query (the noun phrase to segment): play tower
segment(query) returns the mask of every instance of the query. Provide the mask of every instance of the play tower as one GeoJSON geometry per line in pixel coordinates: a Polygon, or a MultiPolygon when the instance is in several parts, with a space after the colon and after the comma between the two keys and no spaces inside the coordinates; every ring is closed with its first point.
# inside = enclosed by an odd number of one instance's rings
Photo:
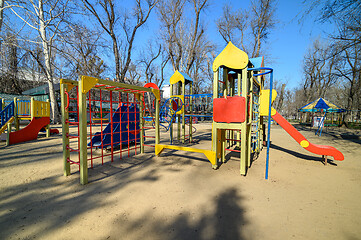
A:
{"type": "MultiPolygon", "coordinates": [[[[225,161],[225,155],[226,151],[231,151],[240,153],[240,173],[244,175],[251,162],[251,157],[255,154],[260,152],[262,145],[264,128],[262,116],[260,114],[260,94],[263,87],[264,79],[262,76],[253,76],[258,73],[257,69],[263,66],[263,58],[249,59],[247,54],[236,47],[230,42],[224,50],[218,55],[213,64],[214,79],[213,82],[213,113],[212,136],[212,146],[210,150],[200,149],[178,145],[166,145],[160,144],[156,145],[156,155],[159,155],[165,149],[169,149],[186,151],[204,153],[215,170],[225,161]]],[[[173,95],[173,97],[179,97],[184,103],[185,88],[187,84],[186,79],[191,87],[192,80],[186,75],[177,71],[170,79],[171,86],[178,82],[177,86],[171,88],[171,94],[176,87],[178,95],[173,95]]],[[[192,112],[192,90],[190,87],[189,94],[189,108],[192,112]]],[[[185,129],[183,121],[182,124],[182,143],[185,143],[185,129]]],[[[182,108],[180,112],[184,122],[186,116],[182,108]]],[[[191,126],[189,133],[191,137],[191,126]]]]}

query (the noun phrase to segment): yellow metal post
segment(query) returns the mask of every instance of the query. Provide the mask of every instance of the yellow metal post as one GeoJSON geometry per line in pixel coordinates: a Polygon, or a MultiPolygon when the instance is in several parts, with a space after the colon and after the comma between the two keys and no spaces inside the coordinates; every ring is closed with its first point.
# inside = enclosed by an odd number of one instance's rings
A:
{"type": "MultiPolygon", "coordinates": [[[[50,137],[50,125],[49,123],[46,127],[46,137],[50,137]]],[[[47,99],[46,102],[49,103],[49,99],[47,99]]],[[[49,113],[49,118],[50,116],[50,111],[49,113]]]]}
{"type": "MultiPolygon", "coordinates": [[[[186,129],[185,128],[185,111],[182,111],[182,136],[183,134],[182,139],[182,143],[185,144],[186,129]]],[[[184,100],[182,109],[183,108],[185,108],[185,97],[184,97],[185,95],[185,83],[186,82],[182,83],[182,87],[181,89],[182,93],[181,94],[184,98],[183,98],[184,100]]]]}
{"type": "MultiPolygon", "coordinates": [[[[193,96],[192,98],[193,90],[193,84],[191,81],[190,90],[189,105],[189,107],[190,111],[189,109],[191,116],[192,114],[192,106],[193,96]]],[[[192,124],[193,120],[192,117],[189,117],[189,141],[191,144],[192,140],[192,124]]]]}
{"type": "Polygon", "coordinates": [[[35,108],[34,99],[35,98],[31,97],[31,103],[30,110],[31,120],[34,118],[35,114],[35,108]]]}
{"type": "Polygon", "coordinates": [[[225,160],[225,149],[227,146],[226,135],[228,135],[229,131],[229,130],[220,129],[222,130],[220,132],[219,130],[220,136],[220,143],[219,143],[221,147],[220,151],[221,155],[221,159],[224,164],[225,160]]]}
{"type": "MultiPolygon", "coordinates": [[[[235,81],[234,76],[229,76],[230,86],[230,88],[229,93],[232,98],[235,94],[235,81]]],[[[233,139],[230,142],[230,146],[233,146],[234,144],[234,130],[230,130],[230,135],[229,139],[233,139]]]]}
{"type": "Polygon", "coordinates": [[[17,132],[19,130],[19,126],[18,111],[18,104],[16,96],[14,99],[14,112],[15,128],[17,132]]]}
{"type": "MultiPolygon", "coordinates": [[[[222,142],[221,135],[222,137],[221,130],[217,128],[217,124],[213,119],[212,126],[212,151],[215,152],[215,162],[212,166],[214,170],[218,168],[219,161],[217,160],[222,159],[222,142]]],[[[214,71],[213,90],[213,100],[219,96],[219,78],[220,72],[219,74],[220,69],[218,68],[214,71]]]]}
{"type": "Polygon", "coordinates": [[[248,122],[247,125],[248,129],[247,130],[247,139],[248,143],[247,150],[248,148],[247,157],[247,167],[250,167],[251,161],[252,143],[252,130],[253,112],[253,80],[251,75],[248,71],[247,73],[247,81],[249,84],[249,95],[248,93],[249,101],[249,114],[247,122],[248,122]]]}
{"type": "Polygon", "coordinates": [[[140,107],[140,147],[141,153],[144,153],[144,127],[143,110],[143,105],[144,99],[143,94],[141,94],[139,95],[140,107]]]}
{"type": "MultiPolygon", "coordinates": [[[[248,128],[247,126],[249,117],[246,115],[246,122],[241,123],[241,150],[240,169],[240,173],[245,176],[246,172],[247,165],[248,157],[247,159],[248,153],[248,144],[247,140],[248,138],[248,134],[247,132],[248,128]]],[[[247,74],[247,70],[246,68],[242,70],[242,96],[245,97],[246,101],[245,112],[247,114],[248,112],[248,87],[247,74]]]]}
{"type": "Polygon", "coordinates": [[[11,126],[11,122],[10,122],[8,123],[7,124],[7,133],[6,146],[9,146],[10,144],[10,140],[11,126]]]}
{"type": "MultiPolygon", "coordinates": [[[[177,132],[178,142],[181,142],[181,123],[180,118],[181,118],[179,114],[177,116],[177,132]]],[[[177,87],[177,95],[181,95],[181,87],[182,82],[180,82],[182,81],[178,82],[177,87]]]]}
{"type": "Polygon", "coordinates": [[[87,156],[87,119],[86,98],[86,93],[83,93],[82,89],[83,89],[84,80],[86,80],[82,77],[79,78],[80,85],[78,93],[79,109],[79,141],[80,163],[80,183],[84,185],[88,183],[88,177],[87,156]]]}
{"type": "MultiPolygon", "coordinates": [[[[228,68],[223,67],[223,80],[222,78],[223,84],[223,97],[225,98],[230,95],[228,91],[229,87],[228,70],[229,72],[228,68]]],[[[226,141],[221,143],[222,147],[222,152],[226,152],[224,150],[225,148],[228,144],[228,140],[223,140],[226,141]]],[[[223,133],[222,131],[222,134],[226,135],[224,136],[228,136],[229,132],[228,130],[224,130],[227,132],[223,133]]],[[[224,158],[222,153],[222,161],[223,163],[225,159],[224,158]]],[[[221,139],[225,139],[225,137],[221,139]]]]}
{"type": "Polygon", "coordinates": [[[66,109],[68,99],[66,99],[65,90],[65,88],[68,92],[68,85],[66,84],[60,84],[61,103],[62,123],[62,131],[63,151],[63,161],[64,175],[69,177],[70,173],[70,162],[67,161],[70,157],[70,152],[68,148],[69,144],[69,139],[67,136],[69,133],[69,123],[67,122],[69,119],[69,114],[68,109],[66,109]]]}
{"type": "Polygon", "coordinates": [[[159,144],[160,142],[160,131],[159,126],[160,128],[159,123],[159,109],[160,99],[157,99],[156,97],[155,101],[156,105],[155,103],[155,145],[159,144]]]}
{"type": "MultiPolygon", "coordinates": [[[[170,126],[170,130],[169,128],[170,132],[170,141],[172,144],[174,139],[173,135],[174,137],[174,133],[173,129],[174,131],[173,124],[173,119],[171,119],[170,126]]],[[[171,98],[174,94],[173,84],[170,84],[170,96],[171,98]]],[[[172,104],[171,100],[170,103],[171,104],[172,104]]]]}
{"type": "MultiPolygon", "coordinates": [[[[216,98],[218,98],[218,91],[219,81],[218,77],[219,73],[219,69],[218,69],[212,74],[214,75],[213,80],[213,101],[216,98]]],[[[213,119],[212,128],[212,151],[215,151],[216,153],[217,147],[217,131],[214,120],[213,119]]],[[[218,156],[217,153],[216,155],[218,156]]]]}
{"type": "MultiPolygon", "coordinates": [[[[237,75],[237,96],[241,96],[241,90],[242,92],[241,86],[242,88],[242,83],[241,78],[242,80],[242,76],[239,72],[237,75]]],[[[241,138],[241,134],[238,130],[236,133],[236,138],[237,142],[236,144],[239,149],[241,146],[241,142],[239,141],[241,138]]]]}

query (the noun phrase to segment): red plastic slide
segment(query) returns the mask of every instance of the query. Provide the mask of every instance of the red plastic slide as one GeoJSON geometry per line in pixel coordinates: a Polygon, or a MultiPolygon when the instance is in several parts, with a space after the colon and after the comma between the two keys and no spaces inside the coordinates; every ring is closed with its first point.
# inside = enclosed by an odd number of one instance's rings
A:
{"type": "Polygon", "coordinates": [[[335,148],[331,146],[323,145],[318,145],[310,143],[302,134],[298,131],[284,118],[277,112],[276,113],[272,118],[290,135],[303,147],[308,151],[316,154],[328,156],[331,156],[336,160],[342,161],[344,158],[343,154],[335,148]]]}
{"type": "Polygon", "coordinates": [[[18,131],[12,132],[10,134],[9,145],[14,144],[22,142],[29,141],[37,139],[38,135],[38,134],[42,128],[49,124],[50,124],[50,117],[41,117],[39,118],[35,118],[24,128],[18,131]]]}

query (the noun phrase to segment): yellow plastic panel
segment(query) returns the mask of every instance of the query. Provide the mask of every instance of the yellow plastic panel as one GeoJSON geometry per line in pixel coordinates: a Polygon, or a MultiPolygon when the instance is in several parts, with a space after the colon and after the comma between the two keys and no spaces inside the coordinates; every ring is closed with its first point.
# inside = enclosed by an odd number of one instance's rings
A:
{"type": "MultiPolygon", "coordinates": [[[[261,90],[260,99],[260,115],[263,116],[268,116],[269,108],[269,103],[270,89],[264,89],[266,90],[261,90]]],[[[273,103],[277,95],[276,89],[275,91],[273,88],[272,93],[272,103],[273,103]]],[[[273,108],[272,107],[271,114],[272,116],[276,114],[276,110],[273,108]]]]}
{"type": "Polygon", "coordinates": [[[67,86],[67,92],[68,92],[73,88],[75,87],[72,83],[66,82],[65,83],[64,79],[60,79],[60,84],[66,84],[67,86]]]}
{"type": "Polygon", "coordinates": [[[93,77],[85,76],[81,76],[82,80],[81,78],[81,84],[80,88],[81,86],[82,93],[86,93],[96,85],[99,81],[99,79],[93,77]]]}
{"type": "Polygon", "coordinates": [[[158,89],[152,89],[152,91],[155,96],[157,100],[161,100],[160,94],[160,90],[158,89]]]}
{"type": "Polygon", "coordinates": [[[183,84],[185,81],[185,79],[183,75],[177,70],[171,77],[170,79],[170,83],[171,85],[177,83],[179,81],[181,81],[183,84]]]}
{"type": "Polygon", "coordinates": [[[37,101],[33,101],[33,107],[32,105],[33,110],[32,110],[34,114],[33,117],[50,117],[50,104],[49,102],[37,101]]]}
{"type": "Polygon", "coordinates": [[[243,69],[247,67],[249,60],[248,56],[246,53],[235,46],[230,42],[228,44],[223,50],[216,58],[213,63],[213,71],[216,72],[220,66],[224,66],[233,69],[243,69]]]}

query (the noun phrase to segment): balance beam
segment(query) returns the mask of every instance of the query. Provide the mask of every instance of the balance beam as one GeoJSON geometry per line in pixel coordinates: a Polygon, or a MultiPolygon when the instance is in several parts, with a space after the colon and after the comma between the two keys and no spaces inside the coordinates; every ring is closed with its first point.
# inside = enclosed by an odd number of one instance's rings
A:
{"type": "Polygon", "coordinates": [[[191,152],[203,153],[212,164],[213,169],[218,167],[216,161],[216,152],[209,150],[199,149],[195,148],[187,147],[172,145],[166,145],[156,144],[155,149],[155,155],[159,156],[162,152],[164,149],[168,149],[184,151],[191,152]]]}

